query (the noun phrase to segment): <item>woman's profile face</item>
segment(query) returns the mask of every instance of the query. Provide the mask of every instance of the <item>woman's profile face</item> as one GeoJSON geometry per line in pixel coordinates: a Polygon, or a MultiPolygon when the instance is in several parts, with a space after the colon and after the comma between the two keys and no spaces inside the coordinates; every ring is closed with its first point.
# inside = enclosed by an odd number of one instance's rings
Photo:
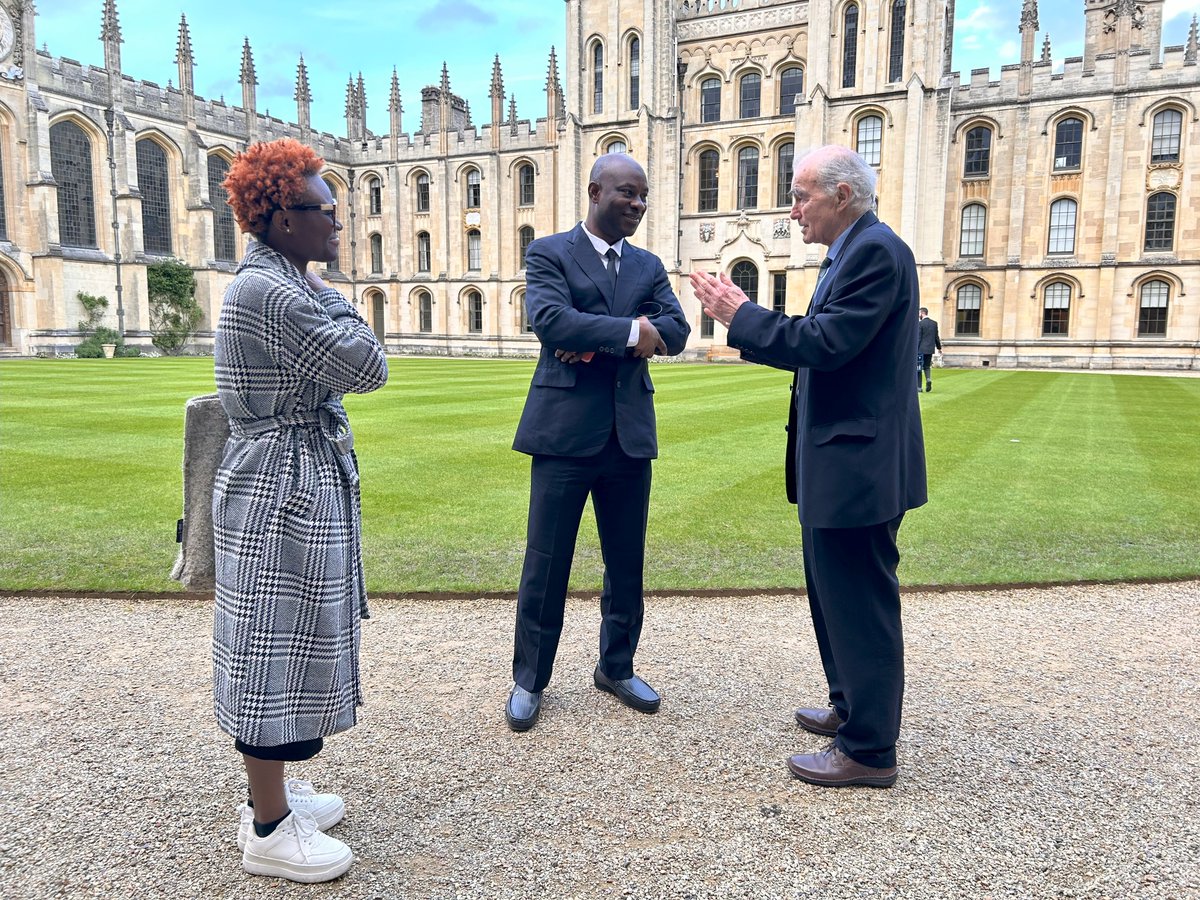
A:
{"type": "Polygon", "coordinates": [[[277,211],[273,218],[270,236],[276,249],[294,260],[329,262],[337,260],[340,242],[339,235],[342,225],[338,219],[333,197],[327,183],[316,174],[306,178],[306,189],[300,199],[289,208],[277,211]]]}

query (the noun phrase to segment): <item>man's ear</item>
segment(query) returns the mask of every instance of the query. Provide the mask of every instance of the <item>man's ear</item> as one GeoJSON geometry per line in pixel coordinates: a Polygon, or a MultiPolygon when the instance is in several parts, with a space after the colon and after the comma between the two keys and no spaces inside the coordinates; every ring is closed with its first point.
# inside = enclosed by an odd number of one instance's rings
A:
{"type": "Polygon", "coordinates": [[[598,198],[600,191],[600,185],[596,182],[588,182],[587,191],[590,201],[594,203],[598,202],[598,198]]]}

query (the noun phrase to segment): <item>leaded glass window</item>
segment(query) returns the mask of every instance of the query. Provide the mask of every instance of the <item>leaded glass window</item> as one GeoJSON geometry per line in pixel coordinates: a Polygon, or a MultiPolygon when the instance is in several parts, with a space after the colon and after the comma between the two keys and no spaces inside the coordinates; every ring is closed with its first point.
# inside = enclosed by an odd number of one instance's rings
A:
{"type": "Polygon", "coordinates": [[[375,177],[371,177],[368,182],[368,215],[380,215],[382,206],[382,189],[380,180],[375,177]]]}
{"type": "Polygon", "coordinates": [[[902,81],[903,77],[906,18],[906,0],[894,0],[892,5],[891,24],[891,31],[889,47],[889,72],[888,81],[893,83],[902,81]]]}
{"type": "Polygon", "coordinates": [[[535,187],[534,170],[532,165],[525,164],[519,167],[518,173],[519,189],[519,203],[523,206],[529,206],[534,204],[535,200],[535,187]]]}
{"type": "Polygon", "coordinates": [[[783,272],[772,273],[772,308],[775,312],[786,313],[787,275],[783,272]]]}
{"type": "Polygon", "coordinates": [[[422,273],[427,273],[431,271],[431,242],[429,234],[425,232],[419,232],[417,236],[417,261],[418,271],[422,273]]]}
{"type": "Polygon", "coordinates": [[[57,186],[59,241],[62,246],[97,248],[94,201],[91,144],[82,128],[69,120],[52,125],[49,130],[52,174],[57,186]]]}
{"type": "Polygon", "coordinates": [[[780,91],[779,114],[784,115],[790,115],[794,113],[796,105],[796,97],[803,93],[803,70],[799,67],[791,67],[783,71],[780,78],[780,91]]]}
{"type": "Polygon", "coordinates": [[[383,251],[382,236],[377,233],[370,235],[369,239],[370,249],[370,259],[371,273],[376,274],[382,273],[383,269],[383,251]]]}
{"type": "Polygon", "coordinates": [[[640,106],[640,39],[634,36],[629,43],[629,108],[635,110],[640,106]]]}
{"type": "Polygon", "coordinates": [[[430,209],[430,178],[426,173],[420,173],[416,180],[416,208],[417,212],[428,212],[430,209]]]}
{"type": "Polygon", "coordinates": [[[168,175],[166,153],[158,143],[149,139],[143,139],[136,142],[136,160],[138,182],[142,197],[143,248],[148,255],[170,255],[172,251],[172,237],[168,175]]]}
{"type": "Polygon", "coordinates": [[[418,299],[419,321],[418,326],[420,333],[428,333],[432,332],[432,298],[429,293],[424,291],[419,294],[418,299]]]}
{"type": "Polygon", "coordinates": [[[1063,120],[1057,124],[1055,131],[1054,170],[1063,170],[1078,169],[1081,164],[1083,125],[1082,119],[1072,117],[1063,120]]]}
{"type": "Polygon", "coordinates": [[[519,256],[519,268],[524,269],[526,265],[526,254],[529,246],[534,239],[534,229],[529,226],[522,226],[519,230],[518,236],[519,256]]]}
{"type": "Polygon", "coordinates": [[[214,154],[208,157],[208,185],[210,202],[213,208],[214,236],[214,252],[216,260],[229,262],[236,261],[236,225],[232,211],[228,203],[228,193],[222,184],[229,172],[229,162],[222,156],[214,154]]]}
{"type": "Polygon", "coordinates": [[[466,207],[472,209],[478,209],[481,205],[481,175],[478,169],[472,169],[467,172],[466,189],[466,207]]]}
{"type": "Polygon", "coordinates": [[[756,266],[751,262],[744,260],[734,264],[730,277],[734,284],[742,290],[750,301],[757,303],[759,274],[756,266]]]}
{"type": "Polygon", "coordinates": [[[483,301],[481,295],[476,291],[471,291],[468,295],[468,331],[471,333],[481,333],[483,329],[483,301]]]}
{"type": "Polygon", "coordinates": [[[759,151],[753,147],[745,147],[738,152],[737,208],[742,210],[755,209],[758,205],[758,195],[759,151]]]}
{"type": "Polygon", "coordinates": [[[758,117],[761,113],[761,76],[756,73],[748,73],[742,77],[739,83],[739,114],[740,118],[751,118],[758,117]]]}
{"type": "Polygon", "coordinates": [[[481,256],[481,233],[477,230],[473,229],[467,232],[468,270],[473,271],[480,271],[482,267],[481,256]]]}
{"type": "Polygon", "coordinates": [[[719,156],[716,150],[708,149],[700,153],[698,163],[698,211],[703,212],[717,211],[718,206],[718,174],[719,156]]]}
{"type": "Polygon", "coordinates": [[[856,80],[859,10],[857,4],[851,4],[846,7],[843,17],[842,80],[843,88],[851,88],[855,86],[856,80]]]}
{"type": "Polygon", "coordinates": [[[776,207],[787,207],[792,205],[791,188],[794,158],[794,143],[788,142],[780,146],[777,152],[776,163],[776,207]]]}
{"type": "Polygon", "coordinates": [[[714,77],[706,79],[701,83],[701,123],[710,123],[720,121],[721,92],[720,79],[714,77]]]}
{"type": "Polygon", "coordinates": [[[881,164],[882,125],[882,118],[876,115],[868,115],[859,120],[857,127],[856,151],[869,165],[877,167],[881,164]]]}
{"type": "Polygon", "coordinates": [[[600,114],[603,110],[603,76],[604,54],[603,45],[597,40],[593,46],[593,114],[600,114]]]}

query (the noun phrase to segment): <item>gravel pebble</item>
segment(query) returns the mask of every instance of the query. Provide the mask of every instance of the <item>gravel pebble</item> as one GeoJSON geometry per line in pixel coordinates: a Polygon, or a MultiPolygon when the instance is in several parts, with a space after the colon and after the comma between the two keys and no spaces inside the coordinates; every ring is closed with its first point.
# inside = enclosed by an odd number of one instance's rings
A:
{"type": "Polygon", "coordinates": [[[591,686],[599,615],[595,600],[571,600],[556,670],[538,726],[521,736],[506,728],[501,709],[510,681],[512,601],[375,600],[363,642],[367,700],[357,728],[328,740],[324,754],[290,772],[344,795],[348,816],[332,833],[355,849],[357,864],[338,882],[307,887],[243,874],[236,845],[236,807],[246,790],[238,758],[211,716],[210,609],[202,602],[0,597],[0,702],[6,790],[0,796],[0,894],[5,897],[672,898],[1200,898],[1200,793],[1191,761],[1200,742],[1200,582],[904,595],[908,679],[898,782],[892,790],[814,788],[791,778],[784,759],[824,743],[792,723],[792,706],[821,703],[823,683],[803,597],[653,598],[649,603],[637,666],[665,698],[655,717],[630,711],[591,686]]]}

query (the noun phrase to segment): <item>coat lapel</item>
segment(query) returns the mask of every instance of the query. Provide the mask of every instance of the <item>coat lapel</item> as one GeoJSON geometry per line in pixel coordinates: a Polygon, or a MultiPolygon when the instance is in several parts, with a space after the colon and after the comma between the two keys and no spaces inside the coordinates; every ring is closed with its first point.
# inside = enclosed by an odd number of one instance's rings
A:
{"type": "Polygon", "coordinates": [[[840,270],[840,265],[854,239],[872,225],[879,221],[874,212],[868,211],[860,217],[852,228],[846,240],[839,250],[838,255],[814,295],[811,303],[809,315],[815,314],[822,306],[831,289],[831,285],[840,270]]]}
{"type": "Polygon", "coordinates": [[[613,300],[610,295],[609,280],[606,268],[600,258],[592,244],[583,231],[581,226],[577,226],[571,233],[572,243],[572,254],[577,263],[588,277],[592,280],[611,309],[613,300]]]}

